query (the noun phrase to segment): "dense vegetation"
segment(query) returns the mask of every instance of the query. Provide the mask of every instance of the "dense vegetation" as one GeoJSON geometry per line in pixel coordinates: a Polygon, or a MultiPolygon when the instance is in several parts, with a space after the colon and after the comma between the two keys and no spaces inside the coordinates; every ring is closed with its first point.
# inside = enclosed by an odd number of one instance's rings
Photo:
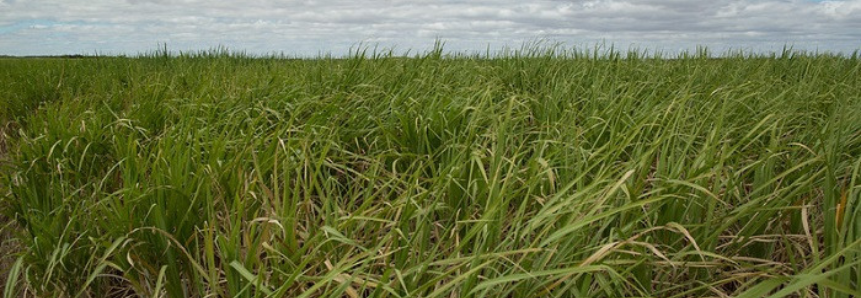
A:
{"type": "Polygon", "coordinates": [[[409,58],[359,52],[348,58],[289,59],[255,58],[222,52],[77,59],[0,59],[0,190],[4,238],[5,295],[80,297],[140,296],[201,297],[644,297],[740,296],[861,297],[861,61],[859,57],[791,52],[757,56],[728,53],[717,60],[704,52],[665,59],[629,52],[526,49],[489,58],[465,55],[445,56],[440,49],[409,58]]]}

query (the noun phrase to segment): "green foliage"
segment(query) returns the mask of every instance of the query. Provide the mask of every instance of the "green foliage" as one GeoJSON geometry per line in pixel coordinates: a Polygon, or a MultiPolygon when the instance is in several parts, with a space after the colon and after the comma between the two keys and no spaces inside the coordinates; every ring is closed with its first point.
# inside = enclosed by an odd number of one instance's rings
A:
{"type": "Polygon", "coordinates": [[[858,297],[861,283],[861,93],[861,62],[851,57],[790,52],[766,56],[731,53],[715,59],[706,49],[672,58],[653,57],[641,52],[620,53],[599,48],[588,51],[529,46],[492,57],[444,54],[441,44],[434,51],[409,58],[359,49],[349,58],[288,59],[281,57],[251,57],[222,50],[176,55],[163,51],[134,58],[98,57],[83,59],[0,59],[0,155],[0,205],[5,216],[16,221],[19,259],[12,267],[5,297],[26,293],[42,296],[253,297],[647,297],[740,296],[858,297]]]}

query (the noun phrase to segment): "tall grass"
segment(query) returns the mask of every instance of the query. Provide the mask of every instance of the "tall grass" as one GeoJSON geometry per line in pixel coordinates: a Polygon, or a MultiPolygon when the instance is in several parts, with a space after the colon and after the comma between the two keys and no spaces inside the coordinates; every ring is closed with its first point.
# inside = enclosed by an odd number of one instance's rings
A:
{"type": "Polygon", "coordinates": [[[409,58],[362,50],[347,58],[292,59],[256,58],[220,51],[175,55],[166,52],[126,58],[0,60],[0,116],[5,156],[0,174],[3,214],[15,222],[16,261],[8,271],[5,296],[107,297],[111,296],[180,297],[646,297],[739,296],[860,297],[861,287],[861,67],[858,57],[786,52],[770,55],[727,54],[717,59],[706,50],[671,58],[596,48],[590,51],[529,47],[496,56],[446,55],[441,48],[409,58]]]}

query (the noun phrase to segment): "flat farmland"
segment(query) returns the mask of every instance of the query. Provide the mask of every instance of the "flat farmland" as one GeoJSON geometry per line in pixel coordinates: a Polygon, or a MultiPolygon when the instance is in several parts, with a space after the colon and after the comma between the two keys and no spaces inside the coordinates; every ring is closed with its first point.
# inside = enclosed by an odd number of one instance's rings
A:
{"type": "Polygon", "coordinates": [[[247,56],[221,51],[176,55],[155,53],[133,57],[0,59],[0,218],[2,286],[5,297],[725,297],[861,297],[861,59],[857,56],[786,52],[769,55],[726,54],[716,57],[702,53],[660,58],[629,52],[526,49],[492,57],[443,53],[440,49],[409,57],[363,52],[344,58],[295,59],[247,56]]]}

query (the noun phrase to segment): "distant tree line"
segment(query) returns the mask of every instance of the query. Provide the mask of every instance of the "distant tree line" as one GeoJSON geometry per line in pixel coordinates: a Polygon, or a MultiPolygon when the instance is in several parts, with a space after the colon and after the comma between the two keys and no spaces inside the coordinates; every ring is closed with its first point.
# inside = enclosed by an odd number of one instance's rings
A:
{"type": "Polygon", "coordinates": [[[0,58],[37,58],[42,59],[46,58],[61,59],[81,59],[92,58],[96,58],[99,56],[86,55],[76,54],[71,55],[29,55],[25,56],[5,55],[0,55],[0,58]]]}

